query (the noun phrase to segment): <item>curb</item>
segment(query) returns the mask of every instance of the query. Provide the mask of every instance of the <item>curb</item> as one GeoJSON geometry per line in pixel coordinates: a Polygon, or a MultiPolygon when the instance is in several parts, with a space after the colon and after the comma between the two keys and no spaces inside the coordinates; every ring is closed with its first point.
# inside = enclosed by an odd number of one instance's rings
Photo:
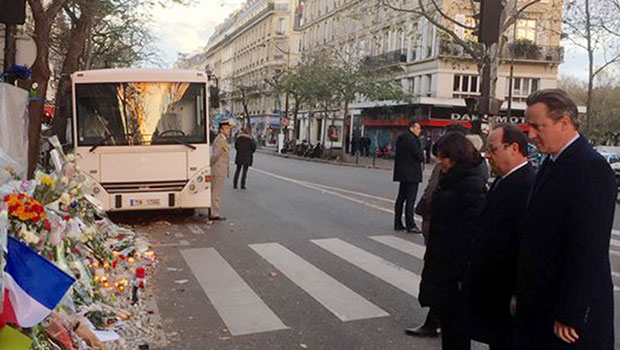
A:
{"type": "Polygon", "coordinates": [[[358,168],[375,169],[386,170],[391,171],[392,169],[391,167],[373,166],[371,165],[357,164],[345,162],[329,161],[330,160],[318,159],[312,158],[300,157],[296,155],[284,154],[280,154],[276,152],[268,151],[260,149],[257,149],[256,152],[259,153],[271,155],[283,158],[301,160],[299,161],[304,161],[342,166],[354,167],[358,168]]]}

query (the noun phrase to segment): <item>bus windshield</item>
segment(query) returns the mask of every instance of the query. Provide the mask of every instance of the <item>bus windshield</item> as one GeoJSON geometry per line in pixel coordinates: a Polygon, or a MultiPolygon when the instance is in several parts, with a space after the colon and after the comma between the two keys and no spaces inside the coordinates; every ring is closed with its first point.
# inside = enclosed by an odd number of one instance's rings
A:
{"type": "Polygon", "coordinates": [[[75,92],[77,115],[78,146],[127,145],[148,145],[181,143],[207,143],[205,83],[163,82],[124,82],[122,83],[81,83],[75,85],[75,92]]]}

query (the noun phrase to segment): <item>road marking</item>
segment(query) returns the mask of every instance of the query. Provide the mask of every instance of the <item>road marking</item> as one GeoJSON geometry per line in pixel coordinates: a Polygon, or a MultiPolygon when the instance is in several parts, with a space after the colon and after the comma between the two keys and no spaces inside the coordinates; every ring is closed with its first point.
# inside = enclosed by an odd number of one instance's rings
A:
{"type": "Polygon", "coordinates": [[[267,243],[263,244],[252,244],[248,246],[280,271],[292,281],[331,312],[343,322],[364,319],[389,316],[389,314],[353,291],[327,274],[278,243],[267,243]]]}
{"type": "Polygon", "coordinates": [[[417,297],[419,293],[420,276],[388,261],[339,239],[335,238],[323,239],[311,240],[311,242],[365,271],[388,283],[410,295],[417,297]]]}
{"type": "Polygon", "coordinates": [[[188,225],[188,227],[191,232],[196,235],[201,235],[205,234],[205,231],[199,226],[195,224],[192,224],[188,225]]]}
{"type": "MultiPolygon", "coordinates": [[[[304,187],[320,191],[323,193],[332,195],[339,198],[348,200],[371,208],[383,212],[393,215],[395,214],[393,209],[386,208],[370,203],[369,202],[334,192],[337,191],[348,193],[354,193],[359,196],[370,198],[380,199],[386,201],[390,201],[394,204],[394,201],[383,198],[343,189],[316,184],[279,175],[266,171],[255,168],[249,168],[252,170],[265,175],[281,180],[285,181],[304,187]]],[[[419,215],[415,215],[415,220],[421,224],[422,219],[419,215]]]]}
{"type": "Polygon", "coordinates": [[[395,204],[395,200],[387,198],[371,195],[365,193],[348,190],[336,187],[333,187],[325,185],[313,183],[305,181],[301,181],[304,183],[312,186],[324,188],[329,190],[333,190],[358,196],[373,199],[387,202],[391,204],[395,204]]]}
{"type": "Polygon", "coordinates": [[[184,246],[188,246],[191,244],[186,240],[181,240],[177,243],[170,243],[160,244],[154,245],[155,248],[166,247],[173,247],[184,246]]]}
{"type": "Polygon", "coordinates": [[[390,235],[383,235],[379,236],[369,236],[369,238],[380,243],[415,257],[423,261],[425,251],[425,247],[421,245],[398,237],[390,235]]]}
{"type": "Polygon", "coordinates": [[[229,330],[233,336],[249,334],[288,329],[283,323],[245,282],[214,248],[202,248],[182,250],[181,253],[209,299],[229,330]]]}

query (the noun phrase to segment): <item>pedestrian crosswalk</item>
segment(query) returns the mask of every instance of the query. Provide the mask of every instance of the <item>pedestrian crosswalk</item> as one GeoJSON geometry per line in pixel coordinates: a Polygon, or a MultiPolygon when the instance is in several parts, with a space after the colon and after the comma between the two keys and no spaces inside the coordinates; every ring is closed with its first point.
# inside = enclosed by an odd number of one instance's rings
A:
{"type": "MultiPolygon", "coordinates": [[[[214,248],[182,249],[182,255],[209,300],[230,332],[234,336],[284,330],[289,328],[277,313],[273,311],[232,266],[214,248]]],[[[248,244],[248,249],[256,253],[256,257],[267,262],[306,294],[320,304],[324,310],[340,321],[346,322],[394,316],[380,306],[382,300],[369,300],[361,295],[351,287],[338,280],[299,254],[279,242],[248,244]]],[[[411,298],[411,308],[415,307],[419,291],[420,277],[418,271],[412,271],[367,250],[377,243],[389,249],[402,252],[415,259],[422,260],[424,255],[425,247],[421,244],[392,235],[375,235],[362,238],[372,244],[357,241],[352,243],[339,238],[311,239],[307,243],[308,247],[317,247],[335,257],[346,265],[362,270],[381,288],[396,289],[411,298]]]]}

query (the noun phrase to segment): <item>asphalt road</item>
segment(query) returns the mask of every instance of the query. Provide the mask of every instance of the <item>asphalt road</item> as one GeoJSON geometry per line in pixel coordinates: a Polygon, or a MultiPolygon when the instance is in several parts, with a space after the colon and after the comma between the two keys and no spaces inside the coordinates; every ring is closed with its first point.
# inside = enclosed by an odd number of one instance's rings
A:
{"type": "MultiPolygon", "coordinates": [[[[389,171],[338,166],[285,159],[256,153],[254,168],[248,173],[248,190],[233,190],[229,180],[223,196],[223,214],[228,220],[210,225],[200,218],[179,213],[168,213],[157,216],[144,215],[132,216],[145,223],[136,229],[147,231],[154,240],[160,263],[154,280],[158,294],[158,304],[170,350],[211,349],[440,349],[439,340],[414,338],[405,335],[403,329],[421,323],[427,313],[416,301],[417,280],[422,268],[422,236],[392,232],[393,198],[397,190],[389,171]]],[[[620,324],[619,311],[616,305],[616,325],[620,324]]],[[[484,344],[474,344],[473,349],[485,349],[484,344]]]]}

